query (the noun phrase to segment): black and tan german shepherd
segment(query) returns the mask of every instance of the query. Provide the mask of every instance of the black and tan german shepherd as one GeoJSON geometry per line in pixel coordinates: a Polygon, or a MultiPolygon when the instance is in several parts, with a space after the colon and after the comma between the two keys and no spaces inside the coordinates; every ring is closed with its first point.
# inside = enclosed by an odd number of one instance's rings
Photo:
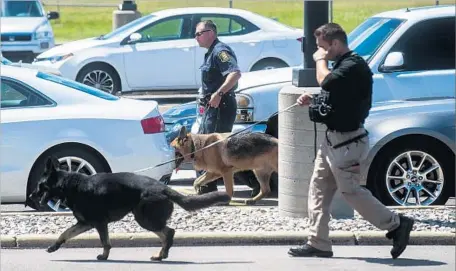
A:
{"type": "Polygon", "coordinates": [[[174,239],[175,230],[167,226],[167,222],[173,211],[175,202],[188,212],[208,207],[217,203],[226,203],[230,201],[230,196],[223,192],[212,192],[207,194],[195,196],[184,196],[166,185],[146,176],[139,175],[132,173],[98,173],[91,176],[59,170],[58,160],[54,157],[49,157],[46,162],[45,169],[36,188],[29,196],[31,200],[42,205],[47,203],[51,199],[59,199],[70,209],[77,220],[77,223],[63,232],[52,246],[48,247],[47,252],[53,252],[59,249],[61,245],[71,238],[94,228],[98,231],[103,248],[103,253],[97,256],[97,260],[107,260],[111,247],[108,230],[108,224],[120,220],[129,213],[132,212],[136,221],[142,227],[157,234],[162,244],[162,248],[157,256],[152,256],[151,260],[161,260],[167,258],[174,239]]]}
{"type": "Polygon", "coordinates": [[[232,133],[191,134],[187,132],[185,127],[183,126],[180,131],[179,135],[171,142],[171,146],[175,149],[177,159],[176,162],[177,169],[183,161],[192,162],[195,170],[205,170],[206,172],[194,181],[194,187],[197,191],[201,185],[205,185],[222,177],[228,195],[233,196],[233,192],[234,181],[233,177],[234,173],[247,170],[252,170],[256,176],[260,186],[260,192],[251,199],[246,200],[246,204],[254,204],[271,192],[270,185],[270,177],[273,172],[278,172],[278,139],[263,133],[242,133],[229,137],[232,133]],[[202,149],[223,139],[224,140],[205,149],[202,149]]]}

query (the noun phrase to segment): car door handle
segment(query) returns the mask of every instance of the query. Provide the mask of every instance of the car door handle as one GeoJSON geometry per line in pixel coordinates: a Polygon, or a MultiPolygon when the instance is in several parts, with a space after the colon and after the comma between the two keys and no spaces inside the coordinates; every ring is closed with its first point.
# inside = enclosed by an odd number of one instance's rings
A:
{"type": "Polygon", "coordinates": [[[243,43],[247,43],[252,46],[254,46],[260,41],[256,40],[251,40],[247,41],[243,41],[243,43]]]}
{"type": "Polygon", "coordinates": [[[184,51],[190,51],[190,47],[186,46],[177,46],[174,48],[181,49],[184,51]]]}

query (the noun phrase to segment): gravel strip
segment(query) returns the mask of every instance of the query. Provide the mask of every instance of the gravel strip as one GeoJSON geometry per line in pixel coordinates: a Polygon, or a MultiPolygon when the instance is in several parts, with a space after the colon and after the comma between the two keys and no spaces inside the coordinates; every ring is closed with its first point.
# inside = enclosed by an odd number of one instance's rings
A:
{"type": "MultiPolygon", "coordinates": [[[[180,231],[191,232],[246,232],[269,231],[305,231],[308,227],[308,219],[289,218],[279,216],[277,207],[242,208],[224,207],[214,207],[190,213],[176,206],[174,213],[169,222],[169,226],[180,231]]],[[[2,216],[1,221],[1,235],[42,234],[59,234],[76,222],[74,216],[52,216],[19,215],[15,216],[2,216]]],[[[455,233],[456,222],[455,209],[450,207],[443,207],[434,209],[393,210],[416,219],[413,231],[451,232],[455,233]]],[[[330,219],[330,231],[369,231],[378,229],[355,213],[354,219],[330,219]]],[[[110,233],[134,233],[147,231],[138,225],[130,213],[120,221],[109,224],[110,233]]],[[[91,230],[87,233],[94,233],[96,230],[91,230]]]]}

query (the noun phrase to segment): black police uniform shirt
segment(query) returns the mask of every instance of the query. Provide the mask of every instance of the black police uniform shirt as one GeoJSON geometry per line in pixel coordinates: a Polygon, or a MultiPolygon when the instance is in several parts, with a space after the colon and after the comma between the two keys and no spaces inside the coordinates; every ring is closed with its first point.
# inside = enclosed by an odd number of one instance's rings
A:
{"type": "MultiPolygon", "coordinates": [[[[221,87],[229,73],[240,70],[237,63],[237,59],[235,53],[229,46],[217,39],[216,39],[208,50],[205,56],[204,61],[200,68],[202,73],[202,86],[203,94],[211,94],[217,91],[221,87]]],[[[230,91],[234,90],[238,86],[236,85],[230,91]]]]}
{"type": "Polygon", "coordinates": [[[337,117],[333,122],[327,124],[329,129],[341,131],[349,131],[358,128],[364,121],[367,116],[371,105],[373,82],[371,69],[363,58],[351,50],[340,57],[334,62],[332,70],[324,79],[321,84],[321,88],[330,93],[330,101],[337,117]]]}

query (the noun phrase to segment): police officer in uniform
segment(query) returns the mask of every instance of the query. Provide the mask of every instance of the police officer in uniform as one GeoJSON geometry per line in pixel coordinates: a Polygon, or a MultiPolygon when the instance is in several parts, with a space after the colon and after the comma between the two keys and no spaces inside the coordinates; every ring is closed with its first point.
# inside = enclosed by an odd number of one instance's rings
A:
{"type": "MultiPolygon", "coordinates": [[[[372,86],[373,82],[371,70],[363,58],[359,56],[348,48],[346,32],[337,24],[331,23],[322,26],[315,30],[314,34],[318,49],[313,56],[316,63],[316,78],[324,93],[329,94],[327,103],[331,106],[333,111],[324,123],[327,127],[326,136],[319,148],[315,162],[314,170],[310,183],[308,199],[308,213],[310,221],[310,225],[307,243],[300,247],[290,248],[288,254],[297,257],[333,257],[331,242],[329,236],[330,206],[337,187],[345,200],[361,215],[372,224],[382,230],[387,231],[386,237],[393,240],[393,247],[390,252],[393,259],[400,256],[407,246],[414,222],[411,218],[396,214],[387,208],[372,195],[370,191],[359,185],[360,173],[360,164],[367,154],[369,143],[368,134],[363,125],[371,107],[372,86]],[[328,69],[328,60],[334,61],[332,72],[328,69]]],[[[311,94],[305,93],[296,100],[301,105],[309,105],[310,110],[315,102],[311,94]]]]}
{"type": "MultiPolygon", "coordinates": [[[[200,47],[207,48],[203,63],[200,68],[202,73],[202,89],[205,99],[201,101],[206,108],[202,120],[199,132],[201,134],[207,134],[217,132],[231,132],[236,117],[237,105],[234,91],[237,87],[238,81],[241,75],[236,56],[233,50],[227,45],[219,40],[217,36],[217,27],[210,19],[199,23],[196,28],[195,34],[195,38],[200,47]]],[[[201,187],[199,194],[217,190],[217,180],[201,187]]],[[[199,176],[203,172],[198,172],[199,176]]]]}

